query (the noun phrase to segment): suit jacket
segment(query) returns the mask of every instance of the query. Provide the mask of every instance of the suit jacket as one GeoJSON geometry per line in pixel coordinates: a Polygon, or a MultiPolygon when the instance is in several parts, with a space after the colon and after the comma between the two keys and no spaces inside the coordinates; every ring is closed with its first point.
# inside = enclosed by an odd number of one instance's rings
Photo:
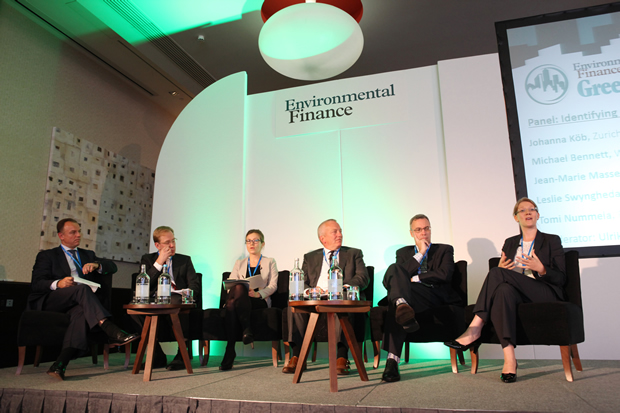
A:
{"type": "MultiPolygon", "coordinates": [[[[445,303],[458,303],[462,301],[457,292],[452,288],[451,284],[452,276],[454,272],[454,250],[452,246],[446,244],[432,243],[430,247],[426,258],[427,262],[427,272],[419,274],[419,278],[421,282],[432,287],[435,294],[441,297],[445,303]]],[[[410,276],[418,275],[418,270],[421,264],[414,258],[415,252],[415,245],[400,248],[396,253],[396,264],[401,266],[406,269],[410,276]]],[[[389,292],[390,278],[387,271],[384,280],[384,285],[389,292]]]]}
{"type": "MultiPolygon", "coordinates": [[[[31,289],[31,293],[28,298],[28,304],[30,308],[41,310],[46,297],[52,291],[50,288],[53,282],[60,279],[71,276],[71,270],[66,255],[60,245],[58,247],[47,250],[40,251],[37,255],[32,273],[31,289]]],[[[113,274],[118,270],[113,261],[98,258],[93,251],[84,249],[78,248],[78,254],[82,264],[97,262],[101,263],[101,274],[113,274]]],[[[97,270],[85,275],[81,273],[81,277],[92,281],[97,282],[100,274],[97,270]]]]}
{"type": "MultiPolygon", "coordinates": [[[[355,286],[359,286],[361,291],[369,285],[369,278],[366,266],[363,260],[363,252],[359,249],[342,246],[338,254],[339,267],[343,270],[343,283],[355,286]]],[[[305,288],[311,288],[316,287],[319,279],[323,261],[323,247],[304,255],[302,269],[305,275],[305,288]]]]}
{"type": "MultiPolygon", "coordinates": [[[[556,235],[544,233],[538,230],[533,245],[533,250],[546,269],[546,274],[542,276],[536,272],[533,272],[535,279],[547,283],[554,291],[559,299],[565,300],[564,286],[566,281],[565,257],[560,237],[556,235]]],[[[521,241],[521,234],[506,239],[502,250],[509,260],[514,258],[521,241]]]]}
{"type": "MultiPolygon", "coordinates": [[[[194,298],[201,294],[201,287],[200,282],[197,276],[190,256],[175,253],[172,257],[172,273],[177,290],[189,288],[193,290],[194,294],[194,298]]],[[[162,272],[153,266],[158,257],[158,252],[143,255],[140,263],[146,265],[146,271],[150,278],[150,286],[151,296],[156,296],[157,292],[157,279],[162,272]]]]}
{"type": "MultiPolygon", "coordinates": [[[[278,285],[278,271],[275,259],[263,256],[260,263],[260,273],[255,276],[260,278],[260,282],[258,286],[259,290],[258,292],[267,303],[268,307],[271,307],[271,300],[270,296],[277,291],[278,285]]],[[[248,274],[247,257],[236,261],[233,269],[228,279],[246,279],[248,274]]]]}

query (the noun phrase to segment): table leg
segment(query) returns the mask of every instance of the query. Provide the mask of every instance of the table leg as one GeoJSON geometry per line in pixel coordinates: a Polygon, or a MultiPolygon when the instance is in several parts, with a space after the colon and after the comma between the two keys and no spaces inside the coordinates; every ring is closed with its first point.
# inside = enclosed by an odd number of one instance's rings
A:
{"type": "Polygon", "coordinates": [[[293,379],[293,383],[299,383],[303,372],[303,367],[306,363],[309,351],[310,345],[314,337],[317,322],[318,318],[318,313],[310,313],[309,320],[301,349],[300,356],[293,379]]]}
{"type": "Polygon", "coordinates": [[[152,365],[154,353],[154,349],[157,338],[158,322],[158,316],[154,315],[151,320],[151,324],[147,352],[146,362],[143,380],[145,382],[151,381],[152,371],[152,365]]]}
{"type": "Polygon", "coordinates": [[[327,313],[328,337],[329,368],[330,386],[330,392],[338,392],[337,373],[337,349],[338,337],[336,337],[335,326],[335,314],[330,312],[331,313],[327,313]]]}
{"type": "MultiPolygon", "coordinates": [[[[355,336],[354,331],[349,321],[347,313],[339,313],[338,315],[342,329],[344,333],[350,349],[352,353],[358,372],[362,381],[369,381],[362,357],[360,348],[355,336]]],[[[330,364],[331,366],[331,359],[330,364]]]]}
{"type": "Polygon", "coordinates": [[[141,340],[139,344],[132,371],[132,374],[138,374],[140,371],[142,362],[146,347],[148,343],[148,334],[150,327],[151,320],[151,316],[146,316],[145,319],[141,336],[141,340]]]}
{"type": "Polygon", "coordinates": [[[182,332],[179,319],[178,314],[170,314],[171,319],[172,321],[173,329],[179,348],[181,354],[188,374],[193,374],[192,366],[190,362],[186,344],[182,332]]]}

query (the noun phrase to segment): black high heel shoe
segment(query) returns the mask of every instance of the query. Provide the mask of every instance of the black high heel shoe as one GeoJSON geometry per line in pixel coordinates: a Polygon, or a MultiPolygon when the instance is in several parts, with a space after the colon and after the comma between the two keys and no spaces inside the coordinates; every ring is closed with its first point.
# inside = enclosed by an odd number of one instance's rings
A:
{"type": "Polygon", "coordinates": [[[501,373],[500,378],[500,380],[504,382],[505,383],[513,383],[517,381],[517,376],[518,364],[517,364],[515,369],[515,373],[501,373]]]}
{"type": "Polygon", "coordinates": [[[223,359],[221,364],[219,368],[219,370],[224,371],[232,369],[235,357],[236,357],[236,353],[233,346],[232,350],[228,351],[230,350],[227,348],[223,359]]]}
{"type": "Polygon", "coordinates": [[[471,348],[475,349],[480,346],[481,342],[480,341],[480,337],[472,342],[466,345],[464,345],[455,340],[448,341],[443,344],[450,348],[461,351],[465,351],[471,348]]]}
{"type": "Polygon", "coordinates": [[[254,342],[252,330],[248,327],[243,331],[242,340],[244,344],[244,345],[251,344],[254,342]]]}

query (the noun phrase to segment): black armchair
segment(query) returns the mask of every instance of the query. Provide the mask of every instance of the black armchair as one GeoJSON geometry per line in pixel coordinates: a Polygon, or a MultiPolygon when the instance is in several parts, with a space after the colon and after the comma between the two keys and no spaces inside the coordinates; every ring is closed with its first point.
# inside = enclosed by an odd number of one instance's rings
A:
{"type": "MultiPolygon", "coordinates": [[[[38,367],[41,359],[43,346],[61,346],[71,317],[66,313],[32,310],[28,309],[23,312],[19,322],[17,335],[18,355],[18,366],[15,375],[20,375],[24,365],[27,346],[35,346],[36,350],[34,362],[34,367],[38,367]]],[[[91,344],[92,361],[94,365],[98,363],[98,357],[99,344],[103,344],[104,370],[109,368],[109,346],[107,336],[101,331],[89,333],[89,340],[91,344]]],[[[101,291],[98,295],[104,307],[111,312],[112,274],[105,274],[100,277],[101,291]]],[[[125,344],[125,368],[129,365],[130,344],[125,344]]]]}
{"type": "MultiPolygon", "coordinates": [[[[421,328],[416,332],[407,334],[405,341],[405,362],[409,362],[409,348],[408,343],[424,343],[449,341],[460,335],[466,328],[464,313],[464,308],[467,302],[467,261],[461,260],[456,263],[451,282],[452,287],[461,297],[461,305],[444,305],[416,314],[416,319],[421,328]]],[[[374,358],[373,368],[378,368],[380,362],[381,342],[383,338],[385,320],[388,310],[388,300],[385,296],[378,304],[379,306],[371,308],[370,314],[371,332],[371,338],[373,342],[374,358]]],[[[458,373],[458,366],[454,357],[452,363],[453,372],[458,373]]],[[[458,353],[460,364],[465,364],[462,352],[458,353]]]]}
{"type": "MultiPolygon", "coordinates": [[[[585,339],[580,281],[579,255],[577,251],[567,251],[565,256],[567,281],[565,287],[567,295],[567,301],[563,302],[533,303],[524,303],[519,305],[517,323],[517,345],[559,345],[566,381],[573,382],[573,376],[571,365],[571,358],[577,371],[583,371],[577,347],[577,343],[582,343],[585,339]]],[[[480,342],[499,344],[499,340],[490,322],[483,329],[480,342]]],[[[470,349],[472,360],[471,374],[476,374],[479,360],[478,350],[470,349]]],[[[473,305],[466,308],[466,320],[469,325],[473,317],[473,305]]],[[[489,260],[489,268],[497,267],[500,259],[496,257],[489,260]]]]}
{"type": "MultiPolygon", "coordinates": [[[[281,325],[282,315],[282,309],[288,306],[288,289],[289,271],[284,270],[278,272],[278,288],[276,292],[271,295],[272,306],[269,308],[257,309],[251,311],[251,323],[254,339],[254,341],[272,341],[272,358],[274,367],[277,367],[278,361],[282,359],[280,348],[280,341],[282,337],[282,329],[281,325]]],[[[204,341],[204,357],[201,365],[206,366],[208,362],[210,351],[210,341],[214,340],[221,341],[227,341],[225,326],[223,305],[226,301],[227,292],[224,288],[222,283],[220,297],[220,304],[219,308],[204,309],[204,317],[202,321],[202,337],[204,341]]],[[[225,272],[222,276],[222,281],[227,280],[231,272],[225,272]]],[[[242,333],[240,331],[236,341],[242,341],[242,333]]]]}

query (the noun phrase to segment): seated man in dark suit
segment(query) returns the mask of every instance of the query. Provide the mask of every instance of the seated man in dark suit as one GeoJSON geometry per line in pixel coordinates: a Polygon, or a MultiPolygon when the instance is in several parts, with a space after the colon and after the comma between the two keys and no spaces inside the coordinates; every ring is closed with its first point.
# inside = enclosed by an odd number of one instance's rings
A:
{"type": "Polygon", "coordinates": [[[75,278],[79,277],[96,282],[99,274],[114,274],[118,267],[111,261],[97,258],[93,251],[77,248],[81,240],[81,231],[78,222],[70,218],[59,221],[57,225],[57,232],[61,242],[61,246],[38,253],[32,272],[31,293],[28,298],[28,306],[32,309],[68,313],[70,317],[70,323],[65,335],[61,352],[58,358],[47,371],[48,374],[63,381],[67,364],[81,351],[88,350],[87,332],[98,326],[109,336],[110,345],[124,345],[139,338],[139,334],[128,334],[109,321],[110,314],[103,306],[97,295],[89,285],[75,282],[75,278]]]}
{"type": "Polygon", "coordinates": [[[430,222],[427,216],[418,213],[410,221],[410,233],[415,241],[415,245],[403,247],[396,252],[396,263],[387,268],[383,283],[388,292],[389,308],[386,316],[383,349],[389,353],[382,379],[387,382],[394,382],[400,380],[398,365],[406,333],[418,331],[419,327],[414,314],[436,306],[459,303],[461,301],[457,292],[453,290],[450,283],[454,269],[454,250],[452,246],[444,244],[432,244],[430,222]]]}
{"type": "MultiPolygon", "coordinates": [[[[157,294],[157,281],[163,270],[163,265],[167,264],[169,274],[172,280],[172,290],[177,291],[189,288],[193,290],[194,298],[201,293],[201,287],[190,256],[176,253],[176,240],[173,228],[166,226],[160,226],[153,231],[153,238],[157,252],[143,255],[140,263],[146,265],[146,271],[150,278],[150,287],[151,297],[155,298],[157,294]]],[[[165,367],[169,370],[179,370],[185,368],[180,351],[171,363],[167,364],[166,356],[158,342],[155,347],[153,367],[158,368],[165,367]]],[[[187,314],[181,314],[179,318],[185,335],[187,334],[189,320],[187,314]]],[[[175,304],[181,304],[181,294],[172,293],[171,302],[175,304]]],[[[144,316],[133,316],[134,320],[142,327],[144,316]]],[[[172,331],[171,324],[168,330],[172,331]]]]}
{"type": "MultiPolygon", "coordinates": [[[[332,257],[335,256],[337,262],[343,273],[343,285],[359,286],[360,291],[366,288],[370,282],[366,266],[363,260],[363,254],[361,250],[342,246],[342,231],[340,226],[334,219],[329,219],[320,224],[318,228],[318,236],[323,248],[305,254],[302,269],[305,275],[305,288],[320,287],[323,291],[327,292],[327,279],[332,257]]],[[[292,313],[289,306],[289,320],[294,319],[294,329],[289,321],[289,344],[293,351],[293,356],[287,365],[283,369],[283,373],[294,373],[298,360],[309,317],[308,314],[292,313]]],[[[348,358],[348,346],[339,322],[336,317],[336,335],[340,338],[337,350],[337,374],[346,375],[350,373],[350,364],[348,358]]],[[[349,319],[354,326],[355,314],[349,313],[349,319]]]]}

